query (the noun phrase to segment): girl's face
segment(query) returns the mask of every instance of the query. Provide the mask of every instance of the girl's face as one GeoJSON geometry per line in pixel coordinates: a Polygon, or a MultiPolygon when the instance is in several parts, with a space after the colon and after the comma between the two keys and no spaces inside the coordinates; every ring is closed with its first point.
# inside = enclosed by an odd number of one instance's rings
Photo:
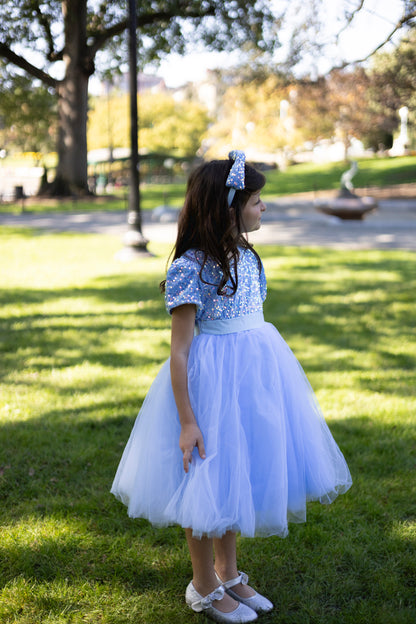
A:
{"type": "Polygon", "coordinates": [[[261,227],[261,214],[266,210],[266,206],[260,198],[260,190],[250,196],[248,201],[242,210],[241,215],[241,220],[244,232],[248,233],[257,230],[261,227]]]}

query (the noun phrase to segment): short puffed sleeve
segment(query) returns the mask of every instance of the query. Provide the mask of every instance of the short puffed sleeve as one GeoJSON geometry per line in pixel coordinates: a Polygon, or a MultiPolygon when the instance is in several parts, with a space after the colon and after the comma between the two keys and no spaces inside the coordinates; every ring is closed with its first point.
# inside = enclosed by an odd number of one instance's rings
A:
{"type": "Polygon", "coordinates": [[[263,264],[261,265],[260,280],[260,293],[262,301],[264,302],[267,296],[267,282],[264,269],[263,264]]]}
{"type": "Polygon", "coordinates": [[[169,268],[166,276],[165,297],[166,310],[170,313],[176,307],[186,304],[192,304],[196,305],[198,310],[202,306],[201,285],[199,274],[200,266],[195,260],[182,256],[174,261],[169,268]]]}

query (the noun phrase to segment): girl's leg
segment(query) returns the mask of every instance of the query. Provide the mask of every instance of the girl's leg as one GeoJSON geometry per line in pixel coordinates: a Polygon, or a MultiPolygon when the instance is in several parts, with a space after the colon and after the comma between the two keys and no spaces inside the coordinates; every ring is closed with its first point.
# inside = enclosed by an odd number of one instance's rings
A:
{"type": "MultiPolygon", "coordinates": [[[[215,555],[215,569],[218,575],[223,582],[236,578],[238,576],[236,550],[236,533],[228,531],[222,538],[214,538],[213,542],[215,555]]],[[[244,598],[252,597],[256,593],[249,585],[243,585],[240,583],[232,588],[235,593],[244,598]]]]}
{"type": "Polygon", "coordinates": [[[213,542],[215,555],[215,569],[219,577],[224,581],[234,578],[238,575],[237,567],[236,546],[236,533],[228,531],[222,538],[214,538],[213,542]]]}
{"type": "MultiPolygon", "coordinates": [[[[186,536],[193,570],[193,584],[196,590],[200,595],[205,596],[212,592],[219,586],[219,582],[216,577],[213,560],[213,540],[209,538],[203,537],[201,539],[193,538],[191,529],[185,529],[186,536]]],[[[224,598],[220,601],[213,601],[212,606],[217,609],[224,612],[230,612],[236,609],[239,603],[226,594],[224,594],[224,598]]]]}

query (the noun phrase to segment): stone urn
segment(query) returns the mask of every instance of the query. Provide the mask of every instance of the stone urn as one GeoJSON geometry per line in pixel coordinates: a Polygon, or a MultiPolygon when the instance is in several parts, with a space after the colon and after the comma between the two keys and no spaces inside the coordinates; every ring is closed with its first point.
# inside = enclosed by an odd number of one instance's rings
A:
{"type": "Polygon", "coordinates": [[[341,187],[338,195],[334,198],[327,200],[316,200],[315,205],[317,210],[331,216],[335,216],[344,220],[362,220],[366,214],[376,209],[378,204],[375,198],[369,197],[360,197],[353,192],[353,188],[352,179],[358,170],[358,165],[356,161],[353,161],[349,170],[343,173],[341,177],[341,187]]]}
{"type": "Polygon", "coordinates": [[[360,197],[346,189],[342,189],[336,197],[326,200],[316,200],[315,207],[318,211],[331,216],[335,216],[344,220],[362,220],[366,214],[372,212],[377,208],[378,204],[377,200],[372,197],[360,197]]]}

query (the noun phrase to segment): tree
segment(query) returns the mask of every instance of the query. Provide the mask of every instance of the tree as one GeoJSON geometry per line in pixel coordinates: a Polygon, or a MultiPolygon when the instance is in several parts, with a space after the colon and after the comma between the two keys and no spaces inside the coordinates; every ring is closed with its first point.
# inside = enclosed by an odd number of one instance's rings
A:
{"type": "Polygon", "coordinates": [[[302,78],[294,83],[294,91],[291,100],[291,109],[298,131],[302,138],[303,142],[310,142],[314,143],[320,140],[330,138],[334,135],[334,114],[329,114],[328,89],[327,77],[320,77],[314,81],[309,78],[302,78]]]}
{"type": "MultiPolygon", "coordinates": [[[[377,52],[382,49],[385,45],[393,40],[397,33],[410,30],[416,27],[416,0],[402,0],[402,13],[396,23],[392,24],[392,28],[385,38],[372,50],[363,58],[359,58],[355,59],[355,63],[361,63],[371,58],[377,52]]],[[[343,26],[337,34],[337,40],[341,33],[352,25],[355,18],[359,13],[367,10],[371,13],[372,9],[367,7],[368,2],[365,0],[356,0],[356,7],[351,10],[351,3],[348,1],[344,14],[345,21],[343,26]]]]}
{"type": "Polygon", "coordinates": [[[358,67],[352,71],[340,70],[332,70],[327,79],[327,95],[328,117],[333,118],[335,133],[344,145],[344,158],[348,161],[348,152],[352,139],[361,139],[376,123],[368,103],[368,93],[369,81],[364,68],[358,67]]]}
{"type": "Polygon", "coordinates": [[[278,151],[295,142],[294,128],[290,127],[282,114],[282,101],[289,99],[290,84],[286,78],[271,72],[254,75],[243,68],[243,72],[236,71],[235,75],[240,79],[234,79],[234,84],[227,88],[222,99],[222,103],[217,122],[210,128],[207,134],[206,146],[208,150],[208,155],[217,157],[234,146],[245,150],[250,158],[258,158],[260,154],[278,151]]]}
{"type": "Polygon", "coordinates": [[[306,73],[314,76],[329,72],[331,68],[344,69],[348,66],[368,61],[378,51],[391,42],[395,43],[399,37],[416,27],[416,0],[399,0],[391,7],[385,3],[376,3],[372,0],[302,0],[292,0],[289,10],[292,29],[288,36],[289,51],[287,55],[287,67],[292,68],[296,65],[307,69],[302,74],[306,73]],[[356,26],[366,18],[371,20],[371,28],[377,20],[385,26],[391,25],[386,34],[385,28],[371,48],[362,57],[358,54],[354,56],[354,44],[349,45],[349,61],[342,57],[342,39],[348,32],[353,33],[356,26]],[[327,69],[323,71],[322,61],[327,69]]]}
{"type": "MultiPolygon", "coordinates": [[[[22,71],[56,92],[58,104],[58,162],[54,192],[61,193],[87,189],[87,139],[88,81],[96,70],[97,54],[105,50],[110,51],[106,67],[110,70],[119,65],[125,51],[124,33],[128,25],[125,6],[123,1],[89,0],[4,0],[0,6],[0,56],[15,66],[17,74],[22,71]]],[[[251,46],[272,50],[277,44],[275,19],[266,0],[143,0],[137,4],[137,23],[141,44],[140,54],[142,64],[172,51],[183,52],[188,39],[203,41],[210,49],[228,49],[251,46]]]]}
{"type": "Polygon", "coordinates": [[[409,110],[409,127],[414,127],[416,123],[416,30],[412,30],[403,37],[398,46],[391,52],[380,52],[374,56],[373,61],[369,70],[370,86],[369,94],[371,106],[383,116],[382,130],[387,134],[392,134],[397,128],[399,122],[398,111],[402,106],[407,106],[409,110]]]}
{"type": "Polygon", "coordinates": [[[95,150],[104,148],[129,147],[129,98],[127,93],[121,93],[116,91],[110,92],[105,96],[94,97],[90,99],[89,108],[87,137],[89,150],[95,150]]]}
{"type": "Polygon", "coordinates": [[[139,133],[139,143],[145,148],[151,151],[169,153],[182,157],[194,156],[201,145],[202,136],[207,130],[209,119],[207,111],[198,103],[190,101],[176,102],[170,95],[154,94],[143,94],[139,99],[141,123],[139,133]]]}
{"type": "Polygon", "coordinates": [[[46,152],[55,150],[57,124],[56,105],[55,97],[48,88],[39,83],[34,85],[30,77],[22,75],[10,75],[6,67],[0,63],[0,83],[1,87],[0,110],[1,127],[0,132],[0,147],[7,150],[14,149],[33,152],[46,152]]]}
{"type": "Polygon", "coordinates": [[[335,136],[344,144],[344,155],[347,160],[349,146],[353,138],[362,140],[372,128],[377,126],[378,121],[373,111],[369,106],[368,96],[369,80],[365,70],[359,66],[351,70],[341,69],[334,69],[325,77],[318,78],[316,81],[304,80],[299,81],[294,102],[294,108],[296,120],[305,140],[314,142],[324,138],[331,138],[335,136]]]}
{"type": "Polygon", "coordinates": [[[348,156],[348,150],[354,138],[362,141],[366,147],[377,150],[381,143],[388,144],[388,135],[391,130],[391,114],[383,107],[376,105],[377,100],[382,102],[387,86],[380,83],[376,88],[374,81],[367,70],[360,66],[350,69],[334,69],[325,77],[321,77],[316,80],[302,79],[296,83],[296,96],[293,100],[293,109],[297,126],[305,141],[316,142],[320,140],[336,137],[343,142],[345,149],[344,153],[346,160],[348,156]]]}
{"type": "MultiPolygon", "coordinates": [[[[140,118],[139,141],[141,148],[151,152],[157,152],[180,157],[193,157],[201,145],[202,136],[207,130],[209,119],[206,109],[196,102],[189,101],[177,102],[169,93],[144,93],[139,95],[139,114],[140,118]]],[[[128,95],[119,93],[111,96],[96,98],[91,102],[88,126],[88,144],[91,149],[96,149],[109,147],[110,142],[112,147],[129,147],[128,108],[128,95]]]]}

